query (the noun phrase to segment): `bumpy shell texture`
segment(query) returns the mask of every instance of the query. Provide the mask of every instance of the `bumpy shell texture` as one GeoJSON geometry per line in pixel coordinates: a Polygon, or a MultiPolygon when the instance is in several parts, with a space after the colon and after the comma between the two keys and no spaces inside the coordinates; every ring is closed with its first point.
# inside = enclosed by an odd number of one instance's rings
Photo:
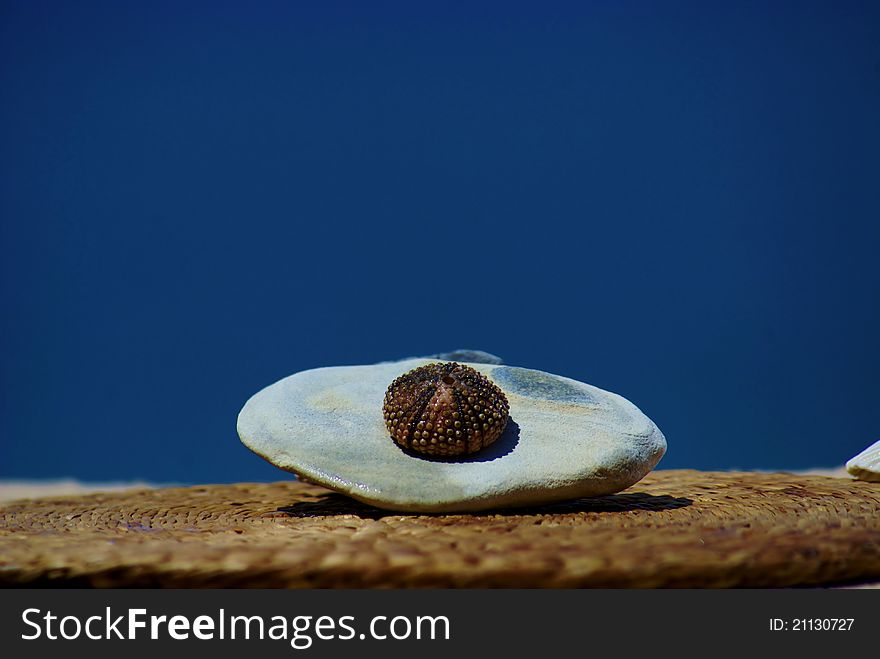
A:
{"type": "Polygon", "coordinates": [[[482,374],[468,366],[453,362],[429,364],[410,371],[395,379],[386,391],[383,408],[385,423],[394,441],[401,447],[426,455],[443,457],[471,454],[489,446],[501,436],[508,421],[509,404],[503,391],[482,374]]]}

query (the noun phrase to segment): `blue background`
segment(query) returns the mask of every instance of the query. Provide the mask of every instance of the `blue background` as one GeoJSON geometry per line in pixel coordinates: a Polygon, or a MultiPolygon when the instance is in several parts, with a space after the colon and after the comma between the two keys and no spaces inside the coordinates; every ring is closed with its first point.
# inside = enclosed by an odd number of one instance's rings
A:
{"type": "Polygon", "coordinates": [[[831,1],[822,3],[353,3],[132,3],[2,2],[0,13],[0,212],[2,216],[2,376],[0,477],[63,477],[194,482],[280,479],[286,477],[239,445],[235,417],[250,394],[291,372],[315,366],[363,363],[466,347],[498,353],[510,363],[564,374],[620,393],[636,403],[663,428],[671,447],[661,467],[789,469],[838,464],[880,437],[880,273],[880,4],[831,1]]]}

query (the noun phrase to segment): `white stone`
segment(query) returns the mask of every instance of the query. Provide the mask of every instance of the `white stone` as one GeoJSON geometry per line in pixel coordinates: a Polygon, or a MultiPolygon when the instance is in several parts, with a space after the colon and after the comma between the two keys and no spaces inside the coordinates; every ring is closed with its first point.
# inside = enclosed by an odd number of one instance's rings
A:
{"type": "Polygon", "coordinates": [[[846,468],[849,473],[858,479],[866,481],[880,482],[880,440],[849,460],[846,464],[846,468]]]}
{"type": "Polygon", "coordinates": [[[510,404],[510,420],[503,435],[491,446],[474,455],[447,461],[413,456],[396,446],[384,424],[382,407],[385,390],[397,376],[437,359],[412,359],[399,362],[360,366],[322,368],[296,373],[260,391],[246,403],[238,418],[238,434],[245,445],[275,465],[362,501],[387,509],[418,512],[456,512],[535,504],[580,497],[612,494],[633,485],[653,469],[666,450],[666,440],[654,423],[626,399],[584,383],[540,371],[500,365],[472,363],[468,364],[489,377],[506,393],[510,404]]]}

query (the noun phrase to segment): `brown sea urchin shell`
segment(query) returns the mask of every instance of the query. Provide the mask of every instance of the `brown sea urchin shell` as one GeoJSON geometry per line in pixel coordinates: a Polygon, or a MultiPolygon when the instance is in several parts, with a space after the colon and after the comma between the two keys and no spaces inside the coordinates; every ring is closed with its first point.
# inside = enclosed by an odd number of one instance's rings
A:
{"type": "Polygon", "coordinates": [[[421,453],[434,456],[454,456],[474,453],[490,445],[500,437],[508,421],[509,405],[504,392],[486,377],[471,367],[453,362],[429,364],[412,370],[395,379],[387,389],[384,400],[383,410],[386,426],[395,442],[402,447],[421,453]]]}

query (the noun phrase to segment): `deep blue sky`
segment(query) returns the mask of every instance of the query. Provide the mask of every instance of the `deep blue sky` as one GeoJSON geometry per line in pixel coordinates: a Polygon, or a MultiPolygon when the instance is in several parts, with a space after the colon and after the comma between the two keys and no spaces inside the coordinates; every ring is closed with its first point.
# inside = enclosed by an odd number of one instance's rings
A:
{"type": "Polygon", "coordinates": [[[487,349],[516,364],[563,374],[621,393],[641,407],[665,431],[670,447],[663,468],[797,468],[838,464],[880,437],[880,4],[847,2],[665,3],[312,3],[93,3],[3,1],[0,5],[0,337],[3,347],[0,411],[0,478],[59,477],[197,482],[276,479],[286,477],[239,445],[235,417],[250,394],[291,372],[317,366],[362,363],[464,347],[487,349]]]}

